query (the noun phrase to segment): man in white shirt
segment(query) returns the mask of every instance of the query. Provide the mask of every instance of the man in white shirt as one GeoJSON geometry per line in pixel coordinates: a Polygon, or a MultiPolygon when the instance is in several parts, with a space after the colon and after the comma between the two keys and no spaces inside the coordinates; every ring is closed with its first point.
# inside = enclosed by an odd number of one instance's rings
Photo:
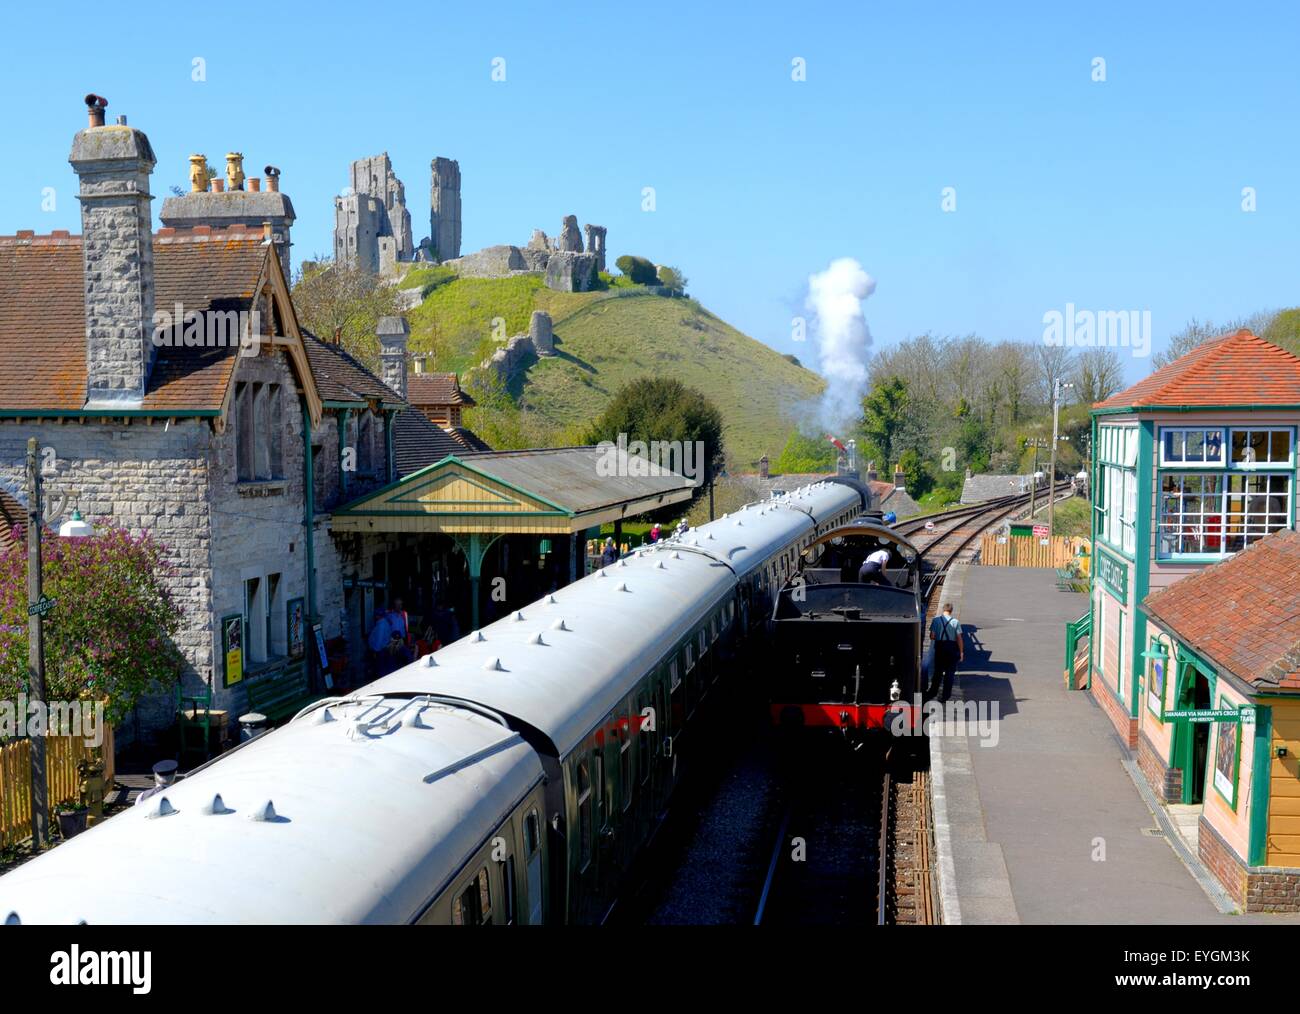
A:
{"type": "Polygon", "coordinates": [[[861,583],[875,583],[885,585],[890,584],[883,571],[890,559],[890,551],[886,548],[882,548],[869,554],[865,559],[860,569],[858,578],[861,583]]]}

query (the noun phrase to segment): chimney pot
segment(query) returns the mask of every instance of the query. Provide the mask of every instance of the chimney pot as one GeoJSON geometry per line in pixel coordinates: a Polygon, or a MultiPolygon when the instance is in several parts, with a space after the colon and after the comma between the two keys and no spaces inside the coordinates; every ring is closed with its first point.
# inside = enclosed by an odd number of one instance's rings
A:
{"type": "Polygon", "coordinates": [[[246,180],[247,187],[250,192],[260,192],[261,186],[261,179],[258,177],[251,177],[246,180]]]}
{"type": "Polygon", "coordinates": [[[127,116],[124,114],[118,114],[116,121],[117,125],[122,126],[128,125],[127,116]]]}
{"type": "Polygon", "coordinates": [[[104,110],[107,105],[107,100],[90,92],[84,99],[88,113],[88,126],[93,127],[104,127],[104,110]]]}
{"type": "Polygon", "coordinates": [[[215,176],[210,182],[211,192],[214,193],[223,193],[225,181],[215,176]]]}

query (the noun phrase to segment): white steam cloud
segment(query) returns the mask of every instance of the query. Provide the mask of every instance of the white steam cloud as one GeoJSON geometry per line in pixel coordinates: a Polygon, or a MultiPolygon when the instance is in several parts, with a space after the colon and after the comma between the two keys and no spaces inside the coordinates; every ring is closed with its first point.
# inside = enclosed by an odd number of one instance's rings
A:
{"type": "Polygon", "coordinates": [[[876,282],[854,258],[835,259],[825,271],[810,276],[807,306],[816,316],[815,329],[820,360],[820,371],[827,381],[827,386],[817,407],[818,423],[829,433],[836,434],[857,420],[861,412],[860,403],[868,384],[867,362],[871,338],[861,303],[875,291],[876,282]]]}

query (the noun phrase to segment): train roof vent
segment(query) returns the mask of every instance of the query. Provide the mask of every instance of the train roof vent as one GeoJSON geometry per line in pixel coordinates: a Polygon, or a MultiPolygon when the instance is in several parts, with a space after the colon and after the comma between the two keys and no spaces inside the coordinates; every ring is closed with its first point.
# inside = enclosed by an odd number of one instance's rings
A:
{"type": "Polygon", "coordinates": [[[743,521],[739,518],[735,521],[735,525],[738,527],[743,527],[743,521]]]}
{"type": "Polygon", "coordinates": [[[552,629],[563,631],[570,631],[571,629],[566,623],[563,618],[557,618],[552,624],[552,629]]]}
{"type": "Polygon", "coordinates": [[[623,558],[619,560],[619,565],[622,567],[627,567],[627,558],[623,558]]]}
{"type": "Polygon", "coordinates": [[[604,567],[603,569],[598,570],[596,576],[599,578],[603,578],[607,577],[604,567]]]}
{"type": "Polygon", "coordinates": [[[234,812],[226,806],[220,794],[214,794],[211,800],[201,806],[200,812],[206,815],[221,815],[234,812]]]}
{"type": "Polygon", "coordinates": [[[332,712],[330,708],[326,707],[317,713],[313,723],[318,725],[330,723],[337,720],[332,712]]]}
{"type": "Polygon", "coordinates": [[[16,912],[11,912],[6,916],[4,924],[7,925],[21,925],[21,920],[16,912]]]}
{"type": "Polygon", "coordinates": [[[661,570],[666,569],[664,562],[660,560],[655,564],[656,568],[661,570]]]}
{"type": "Polygon", "coordinates": [[[272,801],[268,799],[255,808],[249,815],[249,819],[256,822],[278,823],[284,820],[277,814],[272,801]]]}
{"type": "Polygon", "coordinates": [[[425,667],[436,667],[438,664],[433,655],[434,654],[428,654],[422,660],[422,665],[425,667]]]}
{"type": "Polygon", "coordinates": [[[483,669],[486,671],[504,671],[500,661],[499,657],[490,657],[483,665],[483,669]]]}
{"type": "Polygon", "coordinates": [[[471,643],[481,643],[487,641],[481,630],[475,630],[470,639],[471,643]]]}
{"type": "Polygon", "coordinates": [[[675,551],[672,554],[672,559],[676,560],[680,560],[681,556],[679,552],[675,551]]]}
{"type": "Polygon", "coordinates": [[[517,622],[524,621],[525,617],[522,611],[516,611],[513,615],[513,619],[517,622]]]}
{"type": "Polygon", "coordinates": [[[529,643],[533,645],[545,646],[546,643],[541,632],[537,632],[530,638],[529,643]]]}
{"type": "Polygon", "coordinates": [[[626,582],[620,582],[617,587],[615,591],[624,592],[628,592],[628,587],[626,582]]]}
{"type": "Polygon", "coordinates": [[[556,604],[557,602],[556,596],[552,593],[553,594],[548,594],[545,600],[545,604],[556,604]]]}
{"type": "Polygon", "coordinates": [[[161,796],[158,800],[156,805],[152,806],[145,815],[147,819],[154,819],[171,815],[178,812],[166,796],[161,796]]]}

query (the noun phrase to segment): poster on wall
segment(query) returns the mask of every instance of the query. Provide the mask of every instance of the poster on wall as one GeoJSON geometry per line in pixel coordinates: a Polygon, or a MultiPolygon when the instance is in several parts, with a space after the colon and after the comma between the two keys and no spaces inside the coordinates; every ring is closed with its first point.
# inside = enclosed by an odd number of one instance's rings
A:
{"type": "Polygon", "coordinates": [[[288,601],[287,608],[287,642],[289,656],[295,660],[303,657],[305,650],[305,605],[303,597],[288,601]]]}
{"type": "Polygon", "coordinates": [[[224,663],[224,686],[231,687],[242,681],[242,638],[243,618],[242,614],[233,614],[222,618],[222,655],[224,663]]]}
{"type": "Polygon", "coordinates": [[[324,684],[329,689],[333,689],[334,683],[326,648],[322,625],[318,623],[312,625],[312,631],[320,661],[321,668],[324,684]]]}
{"type": "Polygon", "coordinates": [[[1216,788],[1231,806],[1235,806],[1236,779],[1240,725],[1234,722],[1219,722],[1216,727],[1216,748],[1214,782],[1216,788]]]}
{"type": "Polygon", "coordinates": [[[1163,716],[1163,705],[1165,689],[1166,660],[1158,657],[1152,659],[1151,668],[1151,676],[1148,689],[1148,705],[1150,710],[1158,716],[1163,716]]]}

